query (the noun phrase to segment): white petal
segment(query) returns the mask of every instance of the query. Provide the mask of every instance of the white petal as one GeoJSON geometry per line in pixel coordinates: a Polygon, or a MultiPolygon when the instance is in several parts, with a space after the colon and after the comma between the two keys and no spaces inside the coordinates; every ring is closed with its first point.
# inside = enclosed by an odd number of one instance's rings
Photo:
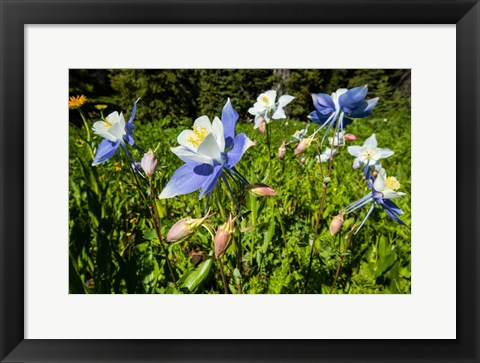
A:
{"type": "Polygon", "coordinates": [[[221,121],[218,117],[215,117],[212,123],[212,132],[215,137],[215,139],[220,150],[220,152],[224,152],[225,146],[225,139],[223,125],[221,121]]]}
{"type": "Polygon", "coordinates": [[[253,109],[255,113],[256,114],[265,112],[267,109],[264,102],[256,102],[253,107],[253,109]]]}
{"type": "Polygon", "coordinates": [[[264,120],[264,119],[263,115],[259,115],[261,114],[257,115],[256,114],[254,128],[255,129],[259,128],[261,124],[264,120]]]}
{"type": "Polygon", "coordinates": [[[378,171],[382,169],[382,165],[380,161],[376,161],[374,164],[374,168],[377,172],[378,171]]]}
{"type": "Polygon", "coordinates": [[[357,157],[358,157],[359,153],[362,148],[361,146],[348,146],[347,149],[350,155],[357,157]]]}
{"type": "Polygon", "coordinates": [[[120,113],[120,115],[118,119],[118,122],[123,130],[125,127],[125,120],[123,114],[124,113],[120,113]]]}
{"type": "Polygon", "coordinates": [[[191,130],[183,130],[177,137],[177,142],[181,145],[194,151],[196,151],[196,147],[188,140],[195,139],[195,133],[191,130]]]}
{"type": "Polygon", "coordinates": [[[254,107],[252,107],[248,109],[248,112],[252,115],[257,115],[258,112],[256,108],[254,107]]]}
{"type": "Polygon", "coordinates": [[[379,148],[380,154],[381,152],[381,157],[384,158],[388,157],[394,154],[394,152],[392,150],[384,148],[379,148]]]}
{"type": "Polygon", "coordinates": [[[209,133],[200,144],[198,148],[198,153],[201,154],[205,155],[211,158],[220,162],[222,161],[219,146],[216,141],[215,136],[211,133],[209,133]]]}
{"type": "Polygon", "coordinates": [[[116,111],[115,111],[111,113],[106,117],[106,120],[108,123],[112,125],[113,124],[119,122],[119,113],[116,111]]]}
{"type": "Polygon", "coordinates": [[[117,140],[114,136],[109,133],[108,130],[107,124],[103,121],[99,121],[95,122],[92,128],[95,134],[96,134],[104,138],[113,142],[116,142],[117,140]]]}
{"type": "Polygon", "coordinates": [[[258,98],[257,101],[262,103],[265,107],[269,108],[275,105],[276,93],[276,91],[274,90],[270,90],[266,92],[261,94],[258,98]],[[266,103],[265,101],[265,97],[267,101],[266,103]]]}
{"type": "Polygon", "coordinates": [[[380,169],[376,178],[373,185],[375,190],[379,192],[383,192],[386,188],[386,173],[385,169],[380,169]]]}
{"type": "Polygon", "coordinates": [[[279,107],[275,112],[272,117],[272,119],[285,119],[286,117],[286,115],[283,109],[284,108],[279,107]]]}
{"type": "Polygon", "coordinates": [[[364,144],[364,146],[368,146],[377,147],[377,142],[375,134],[373,134],[368,138],[367,138],[364,144]]]}
{"type": "Polygon", "coordinates": [[[288,95],[282,95],[279,99],[278,101],[278,105],[281,107],[283,107],[290,103],[295,97],[288,95]]]}
{"type": "Polygon", "coordinates": [[[123,140],[123,135],[127,134],[126,133],[124,126],[122,128],[121,123],[118,122],[114,124],[109,128],[108,132],[116,138],[116,141],[123,140]]]}
{"type": "Polygon", "coordinates": [[[355,158],[352,166],[353,169],[358,169],[361,165],[360,159],[359,158],[355,158]]]}
{"type": "Polygon", "coordinates": [[[213,165],[213,159],[205,155],[197,153],[186,147],[182,146],[177,146],[179,147],[171,148],[171,151],[184,161],[188,159],[189,160],[202,163],[206,163],[212,165],[213,165]]]}
{"type": "Polygon", "coordinates": [[[197,118],[194,123],[193,128],[205,128],[207,132],[208,133],[210,133],[212,131],[211,126],[210,120],[209,120],[208,116],[202,116],[198,118],[197,118]]]}
{"type": "Polygon", "coordinates": [[[406,194],[402,192],[396,192],[390,189],[386,189],[388,190],[383,191],[383,197],[386,199],[397,199],[402,197],[406,194]]]}

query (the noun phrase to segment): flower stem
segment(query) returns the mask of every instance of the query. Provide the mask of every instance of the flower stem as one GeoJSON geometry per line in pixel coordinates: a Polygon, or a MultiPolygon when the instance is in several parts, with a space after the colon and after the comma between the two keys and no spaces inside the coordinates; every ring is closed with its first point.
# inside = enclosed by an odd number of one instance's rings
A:
{"type": "MultiPolygon", "coordinates": [[[[315,248],[315,244],[318,233],[321,218],[322,218],[325,202],[325,200],[328,184],[323,182],[323,168],[320,162],[320,166],[322,181],[322,187],[323,189],[321,198],[321,202],[315,225],[314,231],[314,235],[312,243],[310,256],[308,268],[303,293],[306,294],[307,292],[308,284],[311,272],[311,270],[315,248]]],[[[328,172],[327,177],[330,178],[332,170],[333,160],[333,149],[335,137],[338,133],[340,123],[337,119],[337,124],[335,132],[332,138],[331,145],[331,149],[329,163],[328,172]]],[[[343,120],[343,112],[341,116],[343,120]]],[[[323,139],[322,142],[323,145],[323,139]]]]}
{"type": "Polygon", "coordinates": [[[149,176],[150,199],[149,208],[153,219],[156,232],[158,238],[163,251],[165,255],[166,262],[168,266],[174,285],[178,290],[178,287],[174,272],[168,256],[168,251],[164,244],[162,235],[161,230],[161,221],[159,216],[157,207],[154,199],[153,198],[154,192],[152,182],[152,178],[149,176]]]}
{"type": "Polygon", "coordinates": [[[221,275],[223,283],[224,288],[224,292],[225,294],[229,294],[228,286],[226,280],[224,272],[223,264],[221,260],[221,256],[220,255],[217,259],[217,260],[219,264],[219,268],[221,275]]]}
{"type": "Polygon", "coordinates": [[[344,248],[342,253],[339,257],[339,259],[336,272],[332,286],[330,287],[329,294],[331,294],[334,289],[336,285],[346,252],[347,250],[352,237],[356,229],[356,225],[354,225],[349,232],[347,236],[344,248]]]}

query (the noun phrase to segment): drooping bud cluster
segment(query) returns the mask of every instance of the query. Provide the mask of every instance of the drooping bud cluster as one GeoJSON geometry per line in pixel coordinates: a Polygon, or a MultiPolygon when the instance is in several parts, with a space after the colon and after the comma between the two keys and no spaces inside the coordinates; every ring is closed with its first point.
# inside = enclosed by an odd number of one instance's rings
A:
{"type": "Polygon", "coordinates": [[[225,252],[228,246],[230,239],[234,232],[232,214],[230,214],[228,220],[221,226],[217,230],[214,240],[215,257],[218,258],[225,252]]]}

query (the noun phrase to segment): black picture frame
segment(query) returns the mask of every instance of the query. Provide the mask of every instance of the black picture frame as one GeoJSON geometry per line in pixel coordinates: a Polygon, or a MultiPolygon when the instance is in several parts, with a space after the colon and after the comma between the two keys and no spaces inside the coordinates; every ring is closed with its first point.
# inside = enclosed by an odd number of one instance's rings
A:
{"type": "MultiPolygon", "coordinates": [[[[223,361],[236,362],[479,362],[479,209],[480,39],[480,5],[477,0],[410,0],[406,1],[370,0],[276,0],[272,1],[158,0],[127,1],[113,0],[88,1],[48,0],[0,0],[1,25],[0,126],[1,147],[0,218],[0,359],[4,362],[150,362],[154,361],[211,362],[223,361]],[[151,340],[24,340],[24,179],[24,82],[24,25],[29,24],[160,24],[213,24],[217,23],[264,24],[456,24],[457,97],[456,102],[457,168],[444,177],[456,178],[457,296],[457,339],[451,340],[151,340]]],[[[445,107],[446,100],[439,102],[445,107]]]]}

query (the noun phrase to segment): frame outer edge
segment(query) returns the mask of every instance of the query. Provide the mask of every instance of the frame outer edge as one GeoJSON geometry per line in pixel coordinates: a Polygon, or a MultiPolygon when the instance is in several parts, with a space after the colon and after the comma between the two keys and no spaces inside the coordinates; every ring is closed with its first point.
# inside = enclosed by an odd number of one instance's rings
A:
{"type": "MultiPolygon", "coordinates": [[[[23,137],[23,124],[18,124],[23,118],[23,69],[13,64],[23,57],[23,18],[17,10],[28,3],[18,2],[22,5],[15,8],[13,3],[0,0],[1,26],[2,31],[0,49],[1,71],[0,100],[0,181],[0,284],[0,361],[49,361],[52,357],[41,355],[42,349],[38,350],[39,355],[34,358],[22,349],[29,345],[23,339],[24,328],[23,253],[23,190],[24,174],[23,165],[19,165],[24,156],[22,144],[15,144],[17,137],[23,137]],[[12,87],[14,95],[6,96],[5,91],[8,85],[12,87]],[[15,121],[7,125],[6,119],[15,121]],[[14,85],[22,80],[20,87],[14,85]],[[9,158],[15,153],[14,158],[9,158]]],[[[457,123],[465,119],[463,126],[472,124],[468,134],[457,136],[458,145],[466,144],[459,151],[457,160],[462,160],[462,168],[457,167],[457,190],[461,187],[474,192],[468,199],[457,193],[457,204],[463,207],[464,213],[459,213],[457,219],[457,229],[474,233],[465,235],[471,238],[473,250],[461,247],[457,254],[458,261],[467,261],[464,266],[457,265],[457,270],[474,277],[470,284],[463,283],[463,290],[457,283],[458,295],[462,304],[459,308],[468,308],[469,312],[473,310],[475,316],[459,316],[471,329],[472,336],[467,338],[469,343],[462,352],[466,354],[457,362],[479,362],[479,315],[478,311],[479,293],[479,243],[480,170],[478,166],[480,159],[479,133],[480,67],[480,7],[478,2],[457,25],[457,79],[464,85],[471,83],[471,88],[457,90],[457,123]],[[472,72],[462,75],[458,70],[462,67],[472,72]],[[472,164],[476,166],[474,173],[468,171],[472,164]],[[467,150],[475,150],[474,155],[467,154],[467,150]],[[465,43],[460,44],[459,39],[463,36],[465,43]]],[[[66,360],[71,361],[76,358],[70,355],[66,360]]]]}
{"type": "Polygon", "coordinates": [[[480,250],[479,246],[480,238],[480,2],[475,5],[457,24],[457,98],[457,127],[456,136],[457,152],[456,185],[457,206],[457,337],[462,343],[462,352],[465,356],[465,361],[480,362],[480,341],[479,332],[480,322],[479,305],[480,297],[479,280],[480,250]],[[467,282],[460,277],[471,276],[471,280],[467,282]],[[463,329],[459,329],[461,323],[463,329]]]}

